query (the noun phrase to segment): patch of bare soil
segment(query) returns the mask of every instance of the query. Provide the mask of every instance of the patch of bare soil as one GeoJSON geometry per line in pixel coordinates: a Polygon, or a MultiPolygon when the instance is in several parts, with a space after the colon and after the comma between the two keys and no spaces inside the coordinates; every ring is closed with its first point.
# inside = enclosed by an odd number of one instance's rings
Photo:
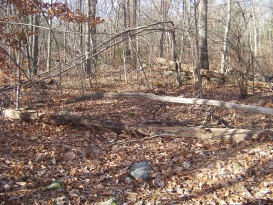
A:
{"type": "MultiPolygon", "coordinates": [[[[236,142],[225,142],[213,139],[202,141],[194,137],[188,138],[167,136],[129,143],[121,143],[141,138],[124,134],[118,135],[114,133],[84,127],[62,126],[57,126],[46,124],[42,120],[28,122],[5,119],[0,116],[0,204],[97,204],[114,197],[122,204],[273,204],[273,143],[267,140],[236,142]],[[145,181],[131,179],[128,175],[128,170],[132,163],[146,161],[153,167],[149,179],[145,181]],[[62,184],[56,188],[46,188],[58,179],[62,184]]],[[[53,86],[44,89],[47,98],[52,100],[43,102],[46,106],[40,109],[47,113],[64,113],[79,116],[89,116],[95,119],[136,124],[150,124],[176,126],[187,126],[228,127],[255,129],[272,129],[272,116],[247,113],[240,111],[206,106],[173,104],[140,99],[114,99],[114,98],[84,101],[71,104],[63,103],[67,100],[83,93],[81,87],[62,84],[63,90],[53,86]],[[220,123],[224,121],[228,124],[220,123]]],[[[148,80],[150,88],[145,80],[138,80],[126,84],[122,79],[102,75],[101,79],[93,82],[93,88],[84,88],[85,94],[97,92],[152,92],[156,94],[189,97],[197,97],[198,91],[191,85],[184,85],[180,88],[176,88],[167,82],[162,83],[160,79],[148,80]]],[[[205,98],[268,107],[272,107],[272,95],[270,91],[256,92],[243,100],[239,98],[236,86],[215,86],[203,89],[205,98]]],[[[22,99],[26,106],[34,103],[29,98],[32,90],[25,90],[22,99]]]]}

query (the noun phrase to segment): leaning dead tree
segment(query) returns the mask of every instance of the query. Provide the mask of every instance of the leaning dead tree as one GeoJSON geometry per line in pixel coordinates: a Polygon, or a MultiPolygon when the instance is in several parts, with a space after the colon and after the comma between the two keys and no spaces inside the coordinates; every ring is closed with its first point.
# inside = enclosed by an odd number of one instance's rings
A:
{"type": "MultiPolygon", "coordinates": [[[[120,38],[126,36],[129,38],[132,36],[136,36],[140,34],[145,35],[145,32],[149,33],[151,31],[160,31],[163,29],[163,25],[167,24],[169,27],[166,31],[171,33],[174,45],[176,44],[175,39],[175,34],[174,23],[171,21],[166,21],[162,22],[158,22],[143,26],[128,29],[114,35],[99,44],[91,50],[88,53],[89,57],[92,58],[98,55],[108,49],[111,48],[116,45],[121,43],[127,39],[125,38],[120,38]]],[[[63,65],[61,69],[58,67],[47,72],[42,73],[38,75],[37,76],[37,81],[40,81],[58,76],[58,75],[67,73],[70,70],[86,61],[85,56],[86,55],[80,55],[63,65]]],[[[173,46],[173,52],[174,70],[177,74],[176,75],[176,79],[177,84],[180,84],[178,64],[177,55],[175,46],[173,46]]]]}
{"type": "MultiPolygon", "coordinates": [[[[35,84],[32,82],[39,82],[48,79],[50,79],[57,76],[62,75],[68,72],[74,68],[86,62],[85,56],[87,55],[91,58],[97,56],[101,53],[110,48],[121,43],[127,39],[124,36],[128,38],[142,34],[144,36],[146,31],[148,33],[152,31],[162,31],[163,28],[167,27],[162,25],[169,25],[166,30],[166,32],[170,32],[172,37],[174,46],[173,47],[173,60],[175,63],[173,68],[176,74],[175,79],[177,85],[180,85],[180,76],[178,66],[177,54],[175,49],[175,32],[174,23],[171,21],[164,21],[162,22],[158,22],[143,26],[128,29],[118,33],[112,36],[106,40],[98,44],[92,49],[87,53],[83,55],[79,55],[70,61],[56,67],[55,68],[37,75],[32,79],[28,79],[22,83],[23,85],[30,84],[35,84]]],[[[12,85],[7,87],[11,89],[16,85],[12,85]]],[[[0,91],[8,90],[6,89],[0,89],[0,91]]]]}

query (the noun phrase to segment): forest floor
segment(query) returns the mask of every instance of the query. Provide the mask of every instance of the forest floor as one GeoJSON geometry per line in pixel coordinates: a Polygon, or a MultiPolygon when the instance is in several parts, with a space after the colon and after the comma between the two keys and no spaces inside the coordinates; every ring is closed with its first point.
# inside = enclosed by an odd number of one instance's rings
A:
{"type": "MultiPolygon", "coordinates": [[[[236,143],[231,141],[227,142],[212,139],[203,141],[194,137],[190,138],[164,136],[147,140],[131,141],[138,137],[124,134],[119,135],[115,133],[81,127],[50,125],[41,120],[29,121],[10,120],[0,115],[0,205],[9,204],[98,204],[114,197],[122,204],[269,204],[273,204],[273,142],[266,140],[252,140],[236,143]],[[145,181],[128,178],[128,170],[131,165],[146,160],[152,167],[149,179],[145,181]],[[48,187],[55,180],[62,181],[58,189],[48,187]]],[[[249,113],[241,111],[216,107],[168,103],[143,99],[108,98],[84,101],[70,104],[64,102],[83,93],[83,91],[72,78],[63,82],[62,89],[56,85],[44,87],[44,96],[51,101],[43,101],[45,106],[39,109],[48,114],[53,113],[67,112],[71,115],[82,116],[91,116],[96,119],[135,124],[154,124],[179,123],[185,126],[196,126],[217,127],[222,126],[215,119],[207,120],[208,112],[227,122],[230,128],[265,129],[273,129],[273,116],[249,113]]],[[[93,88],[84,88],[84,94],[89,94],[97,92],[146,92],[160,95],[181,96],[190,98],[198,96],[198,92],[191,84],[185,84],[178,88],[171,84],[169,78],[166,82],[161,82],[160,78],[148,79],[150,88],[145,80],[141,79],[126,83],[117,76],[100,75],[93,83],[93,88]]],[[[236,85],[218,85],[211,82],[204,89],[204,98],[251,105],[273,108],[273,92],[269,89],[257,89],[245,99],[239,99],[239,91],[236,85]]],[[[33,104],[33,90],[27,87],[22,94],[21,103],[26,106],[33,104]]],[[[13,108],[7,102],[5,108],[13,108]]]]}

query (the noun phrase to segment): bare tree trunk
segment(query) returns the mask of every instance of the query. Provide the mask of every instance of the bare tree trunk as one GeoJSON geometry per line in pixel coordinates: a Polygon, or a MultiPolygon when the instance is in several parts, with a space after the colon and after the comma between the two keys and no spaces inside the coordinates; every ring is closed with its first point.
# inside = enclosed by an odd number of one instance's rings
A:
{"type": "MultiPolygon", "coordinates": [[[[95,24],[93,27],[92,25],[90,30],[91,38],[92,52],[93,53],[91,54],[95,56],[92,59],[92,64],[94,71],[95,73],[97,68],[98,55],[94,55],[94,54],[98,52],[97,51],[95,48],[97,44],[97,28],[95,24]]],[[[97,8],[96,10],[97,2],[99,0],[91,0],[91,11],[90,15],[91,19],[95,19],[96,17],[96,12],[97,8]]]]}
{"type": "MultiPolygon", "coordinates": [[[[91,59],[90,55],[91,57],[90,51],[91,53],[91,43],[89,23],[87,21],[86,26],[86,42],[87,46],[86,51],[86,66],[85,70],[88,75],[92,74],[91,73],[91,59]]],[[[91,0],[86,0],[86,12],[88,17],[90,17],[91,4],[91,0]]]]}
{"type": "MultiPolygon", "coordinates": [[[[87,60],[86,69],[87,74],[90,75],[91,73],[91,68],[92,66],[95,72],[97,65],[97,60],[98,56],[93,54],[97,53],[96,52],[96,49],[93,48],[97,45],[96,34],[96,25],[92,25],[92,23],[87,23],[86,30],[88,34],[87,35],[87,46],[88,48],[86,49],[87,54],[86,56],[87,60]],[[92,54],[93,55],[93,57],[91,59],[92,54]],[[92,53],[89,52],[93,51],[92,52],[92,53]]],[[[90,20],[95,19],[96,15],[96,10],[97,0],[86,0],[87,10],[87,14],[90,20]]]]}
{"type": "MultiPolygon", "coordinates": [[[[48,33],[47,49],[47,54],[46,67],[48,72],[50,70],[51,62],[51,56],[52,42],[51,37],[52,39],[52,30],[49,30],[48,33]]],[[[52,27],[52,20],[51,17],[48,21],[50,28],[52,27]]],[[[52,4],[52,0],[50,0],[50,4],[52,4]]]]}
{"type": "MultiPolygon", "coordinates": [[[[251,52],[251,59],[252,75],[252,93],[254,94],[255,91],[254,86],[255,77],[256,65],[256,61],[258,49],[257,36],[257,26],[256,19],[255,4],[254,0],[252,0],[251,3],[251,8],[253,28],[252,31],[253,29],[254,50],[254,56],[252,50],[251,52]]],[[[251,28],[250,31],[252,34],[251,28]]]]}
{"type": "MultiPolygon", "coordinates": [[[[20,109],[20,103],[21,87],[21,71],[18,66],[17,69],[17,83],[16,90],[15,105],[16,109],[20,109]]],[[[21,57],[22,53],[20,49],[19,49],[17,53],[18,53],[16,57],[16,61],[17,65],[21,65],[21,57]]],[[[20,38],[19,40],[19,48],[23,47],[22,46],[22,43],[20,38]]],[[[24,30],[22,24],[21,27],[21,34],[22,34],[24,30]]]]}
{"type": "MultiPolygon", "coordinates": [[[[125,30],[129,28],[130,28],[131,25],[129,24],[131,23],[130,20],[130,5],[129,0],[124,0],[123,3],[123,29],[125,30]]],[[[126,39],[125,44],[125,50],[126,58],[130,56],[131,54],[131,52],[129,46],[129,41],[130,40],[126,39]]],[[[125,36],[125,38],[128,38],[128,36],[125,36]]]]}
{"type": "Polygon", "coordinates": [[[124,73],[124,77],[126,84],[128,81],[127,73],[126,62],[126,52],[124,47],[123,49],[123,53],[122,51],[123,57],[123,65],[124,73]]]}
{"type": "MultiPolygon", "coordinates": [[[[181,36],[181,54],[183,55],[182,59],[185,59],[186,55],[186,52],[187,54],[188,50],[186,50],[185,42],[187,41],[187,34],[185,33],[189,32],[188,25],[188,20],[190,16],[190,14],[188,14],[187,9],[188,9],[188,5],[186,4],[188,4],[186,0],[183,0],[182,2],[183,6],[182,17],[182,28],[186,28],[184,29],[183,30],[181,36]]],[[[181,63],[183,63],[182,61],[181,63]]]]}
{"type": "MultiPolygon", "coordinates": [[[[125,81],[128,82],[127,69],[126,67],[127,59],[130,55],[129,42],[128,36],[126,35],[124,35],[123,38],[124,39],[123,44],[123,54],[122,52],[123,60],[123,67],[124,71],[125,81]]],[[[128,18],[130,18],[129,14],[130,12],[128,11],[129,1],[125,0],[123,0],[122,4],[123,18],[123,30],[124,30],[128,29],[129,25],[129,21],[128,18]]]]}
{"type": "Polygon", "coordinates": [[[194,0],[194,17],[195,21],[196,41],[196,49],[197,69],[198,82],[199,90],[199,97],[201,98],[203,97],[202,84],[202,80],[200,70],[201,72],[201,60],[199,48],[199,30],[198,26],[197,11],[197,5],[198,7],[196,0],[194,0]]]}
{"type": "Polygon", "coordinates": [[[161,32],[160,41],[160,46],[159,44],[160,49],[159,53],[159,57],[164,58],[164,46],[165,32],[163,31],[161,32]]]}
{"type": "Polygon", "coordinates": [[[221,57],[221,65],[220,70],[223,75],[226,71],[226,63],[228,44],[228,38],[230,26],[231,14],[231,0],[227,0],[227,15],[225,29],[223,43],[223,49],[221,57]]]}
{"type": "Polygon", "coordinates": [[[207,18],[208,4],[208,0],[200,0],[199,5],[199,34],[200,52],[200,63],[201,69],[205,69],[208,70],[209,68],[208,50],[207,35],[207,18]]]}
{"type": "MultiPolygon", "coordinates": [[[[163,21],[167,21],[168,17],[168,14],[170,6],[170,2],[167,0],[161,0],[160,13],[161,11],[161,20],[163,21]]],[[[166,41],[166,36],[165,25],[163,25],[163,29],[161,33],[160,40],[160,45],[159,45],[160,47],[159,56],[162,58],[166,57],[164,55],[165,47],[164,45],[166,41]]]]}
{"type": "MultiPolygon", "coordinates": [[[[39,49],[39,29],[37,27],[33,27],[33,33],[34,33],[33,37],[32,54],[33,58],[32,69],[32,76],[33,76],[37,75],[38,69],[38,65],[39,49]]],[[[37,15],[33,16],[34,20],[34,25],[40,26],[39,25],[39,17],[40,16],[37,15]]]]}
{"type": "MultiPolygon", "coordinates": [[[[269,34],[269,38],[270,46],[271,52],[273,48],[273,42],[272,44],[273,40],[273,24],[270,24],[269,30],[270,28],[269,34]]],[[[271,0],[270,1],[270,10],[269,11],[270,15],[269,13],[270,19],[273,19],[273,1],[271,0]]]]}
{"type": "Polygon", "coordinates": [[[175,74],[175,78],[177,87],[179,87],[181,84],[180,69],[178,57],[177,52],[176,33],[175,35],[175,31],[174,26],[172,23],[173,30],[172,28],[171,33],[173,48],[173,55],[174,63],[175,69],[174,67],[175,74]]]}
{"type": "MultiPolygon", "coordinates": [[[[159,49],[160,49],[159,52],[159,57],[164,58],[164,49],[165,35],[164,26],[162,31],[163,32],[161,32],[159,49]]],[[[161,8],[162,19],[160,20],[164,21],[165,9],[164,10],[165,6],[165,0],[161,0],[161,5],[160,10],[161,8]]]]}
{"type": "Polygon", "coordinates": [[[256,59],[258,51],[257,35],[257,28],[256,15],[255,8],[255,4],[254,0],[252,0],[251,3],[251,9],[253,24],[253,33],[254,37],[253,35],[254,43],[254,56],[256,59]]]}
{"type": "MultiPolygon", "coordinates": [[[[19,68],[17,68],[17,81],[16,92],[15,105],[16,109],[19,109],[20,107],[20,98],[21,92],[20,94],[21,88],[21,73],[19,68]]],[[[18,54],[19,53],[17,57],[17,64],[20,65],[21,57],[21,53],[19,50],[18,54]]]]}
{"type": "Polygon", "coordinates": [[[66,38],[67,35],[65,31],[63,36],[64,40],[64,63],[68,62],[67,61],[67,56],[66,52],[67,46],[66,48],[67,44],[66,45],[67,41],[66,39],[67,37],[66,38]]]}
{"type": "MultiPolygon", "coordinates": [[[[132,67],[133,69],[137,69],[137,52],[138,52],[136,39],[136,35],[133,35],[132,38],[132,67]]],[[[133,0],[133,5],[132,12],[133,10],[132,14],[133,12],[132,19],[132,26],[133,28],[137,27],[137,12],[138,4],[138,0],[133,0]]]]}

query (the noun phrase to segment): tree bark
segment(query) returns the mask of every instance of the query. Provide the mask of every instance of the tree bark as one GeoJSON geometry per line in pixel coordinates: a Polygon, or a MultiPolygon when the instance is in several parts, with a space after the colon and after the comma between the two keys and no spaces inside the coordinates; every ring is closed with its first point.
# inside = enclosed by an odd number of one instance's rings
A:
{"type": "MultiPolygon", "coordinates": [[[[125,30],[129,28],[130,26],[130,4],[128,0],[123,0],[122,6],[123,14],[123,30],[125,30]]],[[[123,35],[124,41],[124,48],[125,56],[125,60],[126,62],[127,58],[131,56],[131,52],[129,46],[129,42],[128,35],[123,35]]]]}
{"type": "MultiPolygon", "coordinates": [[[[169,2],[168,4],[167,0],[161,0],[160,5],[161,20],[163,21],[167,21],[166,20],[168,16],[169,8],[169,2]]],[[[159,56],[162,58],[164,58],[164,54],[165,46],[164,46],[166,39],[166,32],[165,25],[163,25],[163,27],[160,38],[159,47],[160,48],[159,51],[159,56]]]]}
{"type": "Polygon", "coordinates": [[[208,0],[200,0],[199,7],[199,34],[200,52],[200,63],[201,69],[205,69],[208,70],[209,68],[208,50],[207,35],[207,20],[208,4],[208,0]]]}
{"type": "Polygon", "coordinates": [[[224,34],[223,45],[223,49],[221,59],[221,66],[220,70],[223,75],[226,71],[226,64],[228,44],[228,38],[230,26],[231,14],[231,0],[227,0],[227,15],[225,29],[224,34]]]}
{"type": "Polygon", "coordinates": [[[171,32],[173,47],[173,51],[172,51],[173,53],[174,65],[175,79],[177,87],[181,86],[181,85],[180,68],[178,60],[177,48],[176,37],[174,26],[175,25],[172,25],[173,29],[172,28],[171,32]]]}
{"type": "MultiPolygon", "coordinates": [[[[47,54],[46,65],[47,71],[49,71],[51,66],[51,58],[52,42],[52,30],[49,30],[48,32],[47,47],[47,54]]],[[[49,27],[52,28],[52,20],[51,17],[48,21],[49,27]]],[[[50,0],[50,4],[52,4],[52,0],[50,0]]]]}
{"type": "MultiPolygon", "coordinates": [[[[137,44],[137,39],[136,35],[132,35],[132,55],[131,59],[132,63],[132,67],[133,69],[137,69],[137,55],[138,51],[137,44]]],[[[132,27],[135,28],[137,27],[137,12],[138,4],[138,0],[133,0],[132,17],[132,27]]]]}
{"type": "MultiPolygon", "coordinates": [[[[98,26],[94,25],[92,27],[91,25],[90,32],[91,36],[91,40],[92,54],[95,56],[92,59],[92,64],[94,71],[95,72],[97,68],[98,55],[94,55],[97,53],[96,45],[97,47],[97,27],[98,26]]],[[[90,16],[92,20],[95,20],[97,11],[97,1],[99,0],[91,0],[91,11],[90,16]]]]}
{"type": "MultiPolygon", "coordinates": [[[[96,54],[96,46],[97,42],[96,33],[96,25],[92,25],[92,22],[87,22],[86,24],[87,40],[86,59],[87,57],[86,64],[86,72],[89,76],[91,73],[91,68],[92,66],[95,72],[97,65],[97,60],[98,56],[94,54],[96,54]]],[[[87,10],[87,15],[91,21],[95,19],[96,15],[96,10],[97,0],[86,0],[87,10]]]]}
{"type": "Polygon", "coordinates": [[[196,41],[195,43],[196,51],[197,67],[198,86],[199,90],[199,97],[201,98],[203,97],[202,82],[201,74],[200,74],[202,66],[201,68],[200,45],[199,41],[200,42],[199,35],[200,37],[199,30],[200,30],[198,26],[198,22],[197,9],[197,0],[194,0],[194,14],[195,30],[196,34],[195,32],[196,41]]]}
{"type": "MultiPolygon", "coordinates": [[[[32,57],[33,59],[31,77],[37,75],[38,71],[38,65],[39,49],[39,28],[35,27],[33,27],[33,38],[32,53],[32,57]]],[[[33,17],[34,21],[33,20],[34,24],[35,25],[39,26],[39,17],[38,15],[34,15],[33,17]]]]}

